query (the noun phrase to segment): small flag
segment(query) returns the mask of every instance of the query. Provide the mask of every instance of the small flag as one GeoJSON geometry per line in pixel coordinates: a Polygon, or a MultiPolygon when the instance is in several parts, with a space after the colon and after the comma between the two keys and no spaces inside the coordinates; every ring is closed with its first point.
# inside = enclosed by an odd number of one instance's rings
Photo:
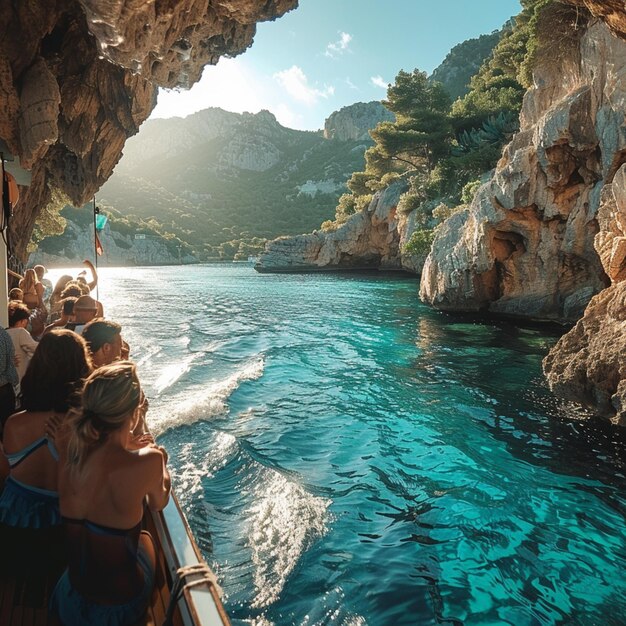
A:
{"type": "Polygon", "coordinates": [[[97,233],[95,235],[95,249],[96,253],[98,256],[102,256],[103,252],[103,248],[97,233]]]}
{"type": "Polygon", "coordinates": [[[97,231],[101,231],[103,229],[107,222],[107,216],[103,214],[96,214],[95,217],[95,223],[96,229],[97,231]]]}

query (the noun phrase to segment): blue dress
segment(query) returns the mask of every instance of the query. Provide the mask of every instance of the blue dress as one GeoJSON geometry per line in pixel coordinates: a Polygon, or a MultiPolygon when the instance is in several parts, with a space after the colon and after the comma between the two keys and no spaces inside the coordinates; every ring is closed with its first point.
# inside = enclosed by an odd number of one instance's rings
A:
{"type": "Polygon", "coordinates": [[[80,626],[88,624],[95,626],[123,626],[136,623],[144,615],[150,599],[154,580],[154,573],[150,559],[139,540],[141,523],[128,531],[100,525],[89,521],[63,518],[68,540],[69,567],[60,578],[53,592],[50,603],[50,610],[66,626],[80,626]],[[76,588],[82,588],[87,595],[98,595],[103,589],[108,588],[108,594],[114,596],[115,592],[111,590],[120,581],[125,575],[137,582],[137,564],[141,572],[141,581],[133,598],[121,604],[101,604],[90,600],[76,588]]]}
{"type": "MultiPolygon", "coordinates": [[[[0,523],[10,527],[19,528],[40,529],[53,527],[61,525],[58,492],[39,488],[19,481],[10,475],[6,481],[4,489],[0,497],[0,523]]],[[[47,445],[50,452],[54,459],[58,461],[58,454],[52,441],[45,437],[41,437],[18,452],[6,455],[11,469],[17,466],[31,454],[40,448],[47,445]]]]}

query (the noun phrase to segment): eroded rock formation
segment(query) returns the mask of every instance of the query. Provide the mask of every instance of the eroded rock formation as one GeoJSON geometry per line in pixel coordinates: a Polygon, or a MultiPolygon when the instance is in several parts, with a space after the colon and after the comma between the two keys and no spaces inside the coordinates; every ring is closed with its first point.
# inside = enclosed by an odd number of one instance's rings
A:
{"type": "Polygon", "coordinates": [[[470,210],[449,220],[442,229],[424,269],[421,294],[437,306],[460,309],[472,308],[565,320],[574,318],[589,296],[605,284],[611,284],[592,298],[576,326],[562,338],[543,362],[550,387],[560,396],[591,406],[598,414],[626,423],[626,140],[626,7],[622,1],[562,0],[562,4],[577,6],[574,23],[544,25],[552,29],[535,74],[535,87],[526,95],[521,120],[521,131],[507,148],[492,180],[479,193],[470,210]],[[569,26],[569,36],[554,31],[560,26],[569,26]]]}
{"type": "Polygon", "coordinates": [[[457,310],[479,310],[530,318],[572,322],[578,320],[590,298],[609,283],[593,245],[599,227],[596,217],[603,185],[611,180],[620,157],[624,88],[619,77],[626,67],[626,43],[614,37],[604,23],[596,20],[586,24],[582,28],[557,35],[560,47],[558,52],[547,50],[535,71],[535,87],[526,94],[521,116],[521,130],[506,148],[491,181],[480,189],[470,210],[447,224],[436,239],[422,275],[421,296],[438,308],[457,310]]]}
{"type": "Polygon", "coordinates": [[[420,260],[402,253],[402,247],[410,235],[411,224],[407,217],[396,212],[399,198],[406,188],[404,183],[398,182],[375,194],[368,208],[351,216],[336,230],[327,232],[319,231],[294,237],[282,237],[268,243],[255,268],[258,272],[284,272],[368,269],[380,269],[416,271],[421,265],[420,260]]]}
{"type": "Polygon", "coordinates": [[[583,317],[569,333],[563,336],[544,361],[544,369],[551,387],[555,393],[593,407],[603,415],[610,417],[626,425],[626,165],[622,165],[611,182],[606,184],[602,190],[598,219],[600,230],[594,241],[606,272],[612,281],[612,285],[593,298],[589,304],[583,317]]]}
{"type": "Polygon", "coordinates": [[[13,250],[17,258],[23,259],[36,217],[45,205],[66,200],[79,207],[106,181],[120,157],[126,138],[135,133],[154,107],[156,87],[190,86],[199,79],[204,65],[217,62],[220,56],[240,54],[251,44],[257,22],[275,18],[297,5],[297,0],[270,0],[262,3],[251,0],[165,0],[157,2],[138,2],[131,0],[25,0],[4,4],[0,17],[0,135],[13,155],[19,156],[22,166],[32,171],[32,184],[24,189],[10,229],[13,250]]]}

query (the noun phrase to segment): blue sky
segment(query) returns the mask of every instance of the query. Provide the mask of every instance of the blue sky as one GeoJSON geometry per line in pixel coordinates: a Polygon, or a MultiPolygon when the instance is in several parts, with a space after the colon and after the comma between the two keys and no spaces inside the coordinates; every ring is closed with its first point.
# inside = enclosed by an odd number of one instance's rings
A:
{"type": "Polygon", "coordinates": [[[273,22],[259,24],[252,48],[234,59],[221,59],[217,66],[205,68],[201,81],[187,91],[161,91],[152,117],[185,116],[213,105],[237,112],[270,109],[283,125],[293,128],[313,130],[323,127],[325,118],[335,110],[358,101],[380,100],[385,97],[387,83],[392,82],[400,69],[408,71],[418,68],[429,73],[438,66],[452,47],[463,41],[497,29],[509,18],[521,10],[519,0],[300,0],[300,7],[273,22]]]}

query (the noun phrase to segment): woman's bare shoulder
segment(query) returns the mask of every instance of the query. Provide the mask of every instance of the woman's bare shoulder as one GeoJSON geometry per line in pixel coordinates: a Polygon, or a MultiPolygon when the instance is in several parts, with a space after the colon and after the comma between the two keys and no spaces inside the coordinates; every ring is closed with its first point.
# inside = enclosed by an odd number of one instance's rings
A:
{"type": "Polygon", "coordinates": [[[4,430],[4,443],[6,451],[15,451],[37,439],[45,434],[46,426],[47,422],[51,416],[49,412],[37,412],[21,411],[10,416],[7,421],[4,430]]]}
{"type": "Polygon", "coordinates": [[[149,445],[136,450],[117,450],[115,455],[110,455],[109,459],[111,463],[112,469],[116,468],[124,472],[130,471],[133,472],[151,472],[159,468],[162,461],[162,456],[159,450],[153,445],[149,445]]]}

